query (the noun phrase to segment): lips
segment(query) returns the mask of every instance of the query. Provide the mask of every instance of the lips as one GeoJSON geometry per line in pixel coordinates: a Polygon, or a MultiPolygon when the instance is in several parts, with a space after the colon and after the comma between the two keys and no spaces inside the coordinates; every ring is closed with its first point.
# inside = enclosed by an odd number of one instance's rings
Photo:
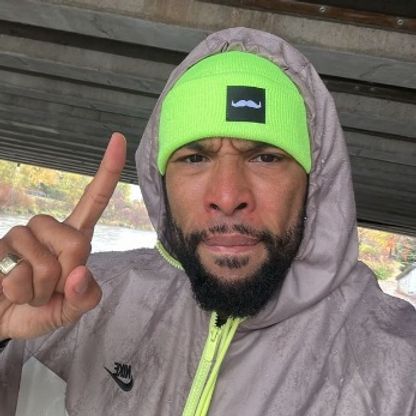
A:
{"type": "Polygon", "coordinates": [[[253,237],[247,236],[240,234],[225,234],[221,235],[217,235],[209,237],[204,240],[204,243],[209,246],[226,247],[251,246],[256,245],[259,241],[259,239],[253,237]]]}

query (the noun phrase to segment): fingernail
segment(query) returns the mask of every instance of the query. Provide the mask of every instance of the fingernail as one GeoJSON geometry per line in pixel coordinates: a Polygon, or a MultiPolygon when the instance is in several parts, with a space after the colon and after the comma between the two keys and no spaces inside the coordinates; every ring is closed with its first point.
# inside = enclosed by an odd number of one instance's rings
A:
{"type": "Polygon", "coordinates": [[[89,279],[84,277],[84,278],[75,285],[74,290],[77,294],[81,295],[85,293],[87,291],[89,283],[89,279]]]}

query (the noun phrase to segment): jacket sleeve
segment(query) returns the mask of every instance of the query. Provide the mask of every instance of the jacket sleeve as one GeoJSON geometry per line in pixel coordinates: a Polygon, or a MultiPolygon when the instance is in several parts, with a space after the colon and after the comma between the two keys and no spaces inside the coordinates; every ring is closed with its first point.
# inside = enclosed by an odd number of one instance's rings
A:
{"type": "MultiPolygon", "coordinates": [[[[38,380],[38,374],[46,374],[51,375],[50,380],[62,381],[66,384],[70,376],[74,354],[79,344],[78,339],[79,329],[85,319],[96,312],[92,311],[82,317],[76,324],[59,329],[44,336],[26,341],[19,341],[13,340],[4,343],[3,350],[0,345],[0,416],[14,416],[19,401],[19,408],[22,401],[22,393],[19,398],[19,390],[24,391],[29,386],[30,396],[37,396],[37,388],[42,380],[38,380]],[[29,374],[29,383],[24,382],[27,374],[33,367],[43,367],[44,372],[29,374]]],[[[108,261],[117,264],[112,257],[105,253],[101,255],[93,255],[90,259],[99,258],[91,268],[95,276],[106,277],[106,273],[114,275],[114,268],[108,267],[108,261]],[[104,258],[107,262],[102,265],[104,258]]],[[[123,268],[127,267],[123,262],[123,268]]]]}
{"type": "MultiPolygon", "coordinates": [[[[67,381],[70,366],[77,341],[77,325],[59,329],[48,335],[27,341],[20,341],[12,340],[7,342],[0,354],[0,416],[14,416],[17,408],[24,408],[33,407],[32,404],[41,405],[42,397],[42,386],[47,385],[44,380],[38,380],[39,374],[53,374],[64,383],[67,381]],[[46,370],[39,372],[39,368],[46,370]]],[[[31,413],[22,412],[26,415],[31,413]]]]}
{"type": "Polygon", "coordinates": [[[21,371],[23,366],[24,358],[25,342],[21,341],[11,341],[4,345],[0,355],[0,414],[3,416],[14,416],[16,407],[21,376],[21,371]]]}

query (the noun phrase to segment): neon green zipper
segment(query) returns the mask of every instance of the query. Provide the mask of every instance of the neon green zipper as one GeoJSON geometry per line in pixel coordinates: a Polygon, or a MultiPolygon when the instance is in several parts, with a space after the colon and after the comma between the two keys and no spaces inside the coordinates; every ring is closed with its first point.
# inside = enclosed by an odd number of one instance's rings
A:
{"type": "Polygon", "coordinates": [[[178,269],[183,270],[183,268],[179,261],[178,261],[171,256],[160,241],[158,240],[156,243],[155,247],[158,251],[160,255],[164,258],[164,260],[172,266],[178,269]]]}
{"type": "MultiPolygon", "coordinates": [[[[208,336],[203,351],[185,406],[182,416],[206,416],[208,412],[221,365],[239,324],[245,319],[243,318],[228,318],[226,322],[221,326],[217,325],[218,316],[216,312],[212,312],[210,320],[208,336]]],[[[182,265],[170,255],[161,242],[157,241],[155,248],[159,251],[160,255],[173,267],[183,270],[182,265]]]]}
{"type": "Polygon", "coordinates": [[[220,327],[216,325],[218,317],[214,311],[210,317],[209,332],[203,351],[185,406],[182,416],[203,416],[207,415],[209,407],[214,391],[216,382],[221,365],[227,351],[238,326],[243,319],[239,318],[230,318],[220,327]]]}

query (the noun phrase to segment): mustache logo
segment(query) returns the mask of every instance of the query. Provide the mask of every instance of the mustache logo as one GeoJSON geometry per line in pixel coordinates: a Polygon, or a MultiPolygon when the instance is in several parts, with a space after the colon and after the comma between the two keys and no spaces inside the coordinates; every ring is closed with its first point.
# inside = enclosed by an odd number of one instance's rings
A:
{"type": "Polygon", "coordinates": [[[233,99],[230,106],[238,108],[245,107],[256,109],[260,109],[262,108],[262,104],[260,100],[259,103],[257,103],[252,100],[246,100],[242,99],[234,103],[234,101],[233,99]]]}

